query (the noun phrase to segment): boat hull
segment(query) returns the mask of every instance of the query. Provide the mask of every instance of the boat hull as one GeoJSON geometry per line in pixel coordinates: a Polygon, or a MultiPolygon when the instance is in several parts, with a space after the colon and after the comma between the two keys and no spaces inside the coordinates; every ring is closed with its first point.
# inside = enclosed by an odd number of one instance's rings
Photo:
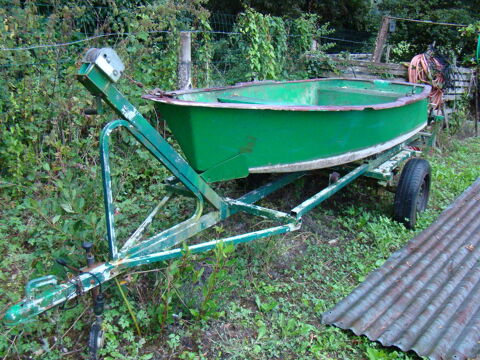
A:
{"type": "MultiPolygon", "coordinates": [[[[145,97],[156,101],[157,110],[166,121],[192,167],[200,173],[221,166],[228,168],[225,177],[232,177],[228,174],[229,160],[234,167],[242,166],[247,169],[231,172],[235,174],[247,174],[251,172],[282,172],[317,169],[351,162],[385,150],[404,141],[418,132],[426,125],[429,88],[382,81],[381,88],[389,90],[383,102],[369,96],[378,85],[371,81],[341,80],[343,85],[352,83],[357,86],[353,93],[358,99],[344,99],[341,105],[317,104],[313,105],[303,104],[297,99],[292,100],[302,105],[292,105],[284,99],[280,101],[266,100],[262,103],[224,103],[212,101],[194,101],[206,93],[217,97],[230,96],[234,88],[236,93],[251,95],[252,91],[246,87],[254,88],[256,100],[261,89],[265,92],[263,98],[273,86],[282,86],[288,99],[288,83],[279,83],[260,85],[242,85],[235,87],[184,92],[176,97],[149,95],[145,97]],[[366,85],[364,100],[365,104],[361,104],[362,97],[357,88],[366,85]],[[413,88],[418,93],[401,97],[413,88]],[[241,156],[243,161],[231,161],[241,156]],[[395,93],[389,88],[395,85],[395,93]],[[391,95],[398,92],[397,98],[391,95]]],[[[345,98],[350,95],[348,86],[338,87],[345,90],[345,98]]],[[[239,97],[240,101],[252,101],[253,97],[239,97]]],[[[307,86],[309,81],[292,83],[307,86]]],[[[340,101],[332,97],[330,101],[334,103],[340,101]]]]}

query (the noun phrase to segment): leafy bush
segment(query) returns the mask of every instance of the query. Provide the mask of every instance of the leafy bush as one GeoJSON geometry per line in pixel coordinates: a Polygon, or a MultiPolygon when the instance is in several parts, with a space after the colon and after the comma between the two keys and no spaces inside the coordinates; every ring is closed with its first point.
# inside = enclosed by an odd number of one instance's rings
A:
{"type": "Polygon", "coordinates": [[[315,60],[327,58],[325,52],[334,45],[332,43],[321,43],[320,38],[333,32],[326,23],[319,27],[319,17],[312,14],[304,14],[300,17],[293,20],[262,14],[248,7],[244,12],[238,15],[238,20],[234,28],[234,33],[239,33],[231,37],[231,49],[239,49],[234,51],[227,52],[228,61],[234,63],[227,76],[231,83],[245,81],[258,80],[301,79],[316,76],[312,65],[315,60]],[[311,49],[314,41],[318,43],[317,49],[311,49]]]}
{"type": "MultiPolygon", "coordinates": [[[[411,45],[402,49],[402,57],[396,59],[404,61],[408,61],[417,54],[425,52],[430,44],[435,42],[437,49],[449,59],[457,59],[462,62],[468,61],[475,46],[475,42],[465,37],[461,37],[459,33],[459,27],[453,26],[445,26],[396,20],[395,32],[389,34],[389,42],[398,48],[398,43],[407,42],[411,45]]],[[[438,22],[461,24],[472,24],[477,20],[478,6],[475,2],[436,0],[425,1],[421,0],[384,0],[377,5],[383,14],[412,19],[428,20],[438,22]]]]}

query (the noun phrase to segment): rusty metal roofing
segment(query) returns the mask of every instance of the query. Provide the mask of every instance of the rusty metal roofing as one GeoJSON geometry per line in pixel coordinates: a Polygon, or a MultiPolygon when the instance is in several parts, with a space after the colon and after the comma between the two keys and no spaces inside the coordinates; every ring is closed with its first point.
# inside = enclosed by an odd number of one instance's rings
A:
{"type": "Polygon", "coordinates": [[[386,346],[395,346],[404,351],[413,350],[419,355],[435,359],[466,359],[480,355],[480,177],[442,213],[436,222],[409,242],[405,247],[393,254],[380,268],[373,272],[355,290],[332,309],[323,314],[322,323],[332,324],[344,329],[350,329],[357,335],[365,335],[371,340],[377,341],[386,346]]]}

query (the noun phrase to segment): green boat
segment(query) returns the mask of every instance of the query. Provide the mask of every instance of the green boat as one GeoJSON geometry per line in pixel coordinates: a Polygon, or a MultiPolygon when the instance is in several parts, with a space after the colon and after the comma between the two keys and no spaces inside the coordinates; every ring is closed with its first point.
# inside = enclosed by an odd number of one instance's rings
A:
{"type": "Polygon", "coordinates": [[[190,165],[209,182],[242,177],[252,173],[290,172],[324,168],[352,162],[381,152],[403,142],[423,129],[427,123],[429,86],[380,80],[334,79],[315,79],[301,81],[244,83],[229,87],[168,92],[155,91],[143,97],[156,102],[156,108],[173,133],[190,165]]]}

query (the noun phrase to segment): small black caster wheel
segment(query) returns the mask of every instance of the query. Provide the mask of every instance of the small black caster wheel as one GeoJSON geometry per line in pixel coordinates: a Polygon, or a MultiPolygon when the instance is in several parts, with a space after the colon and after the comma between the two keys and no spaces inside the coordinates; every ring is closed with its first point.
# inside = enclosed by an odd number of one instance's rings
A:
{"type": "Polygon", "coordinates": [[[431,167],[427,160],[417,158],[413,158],[406,163],[401,173],[394,199],[394,219],[403,223],[409,229],[414,229],[416,224],[417,214],[424,211],[426,209],[429,197],[431,180],[431,167]]]}
{"type": "Polygon", "coordinates": [[[90,357],[91,360],[98,360],[99,358],[98,351],[103,347],[105,338],[104,333],[100,324],[96,322],[92,324],[90,331],[88,345],[88,349],[90,357]]]}

